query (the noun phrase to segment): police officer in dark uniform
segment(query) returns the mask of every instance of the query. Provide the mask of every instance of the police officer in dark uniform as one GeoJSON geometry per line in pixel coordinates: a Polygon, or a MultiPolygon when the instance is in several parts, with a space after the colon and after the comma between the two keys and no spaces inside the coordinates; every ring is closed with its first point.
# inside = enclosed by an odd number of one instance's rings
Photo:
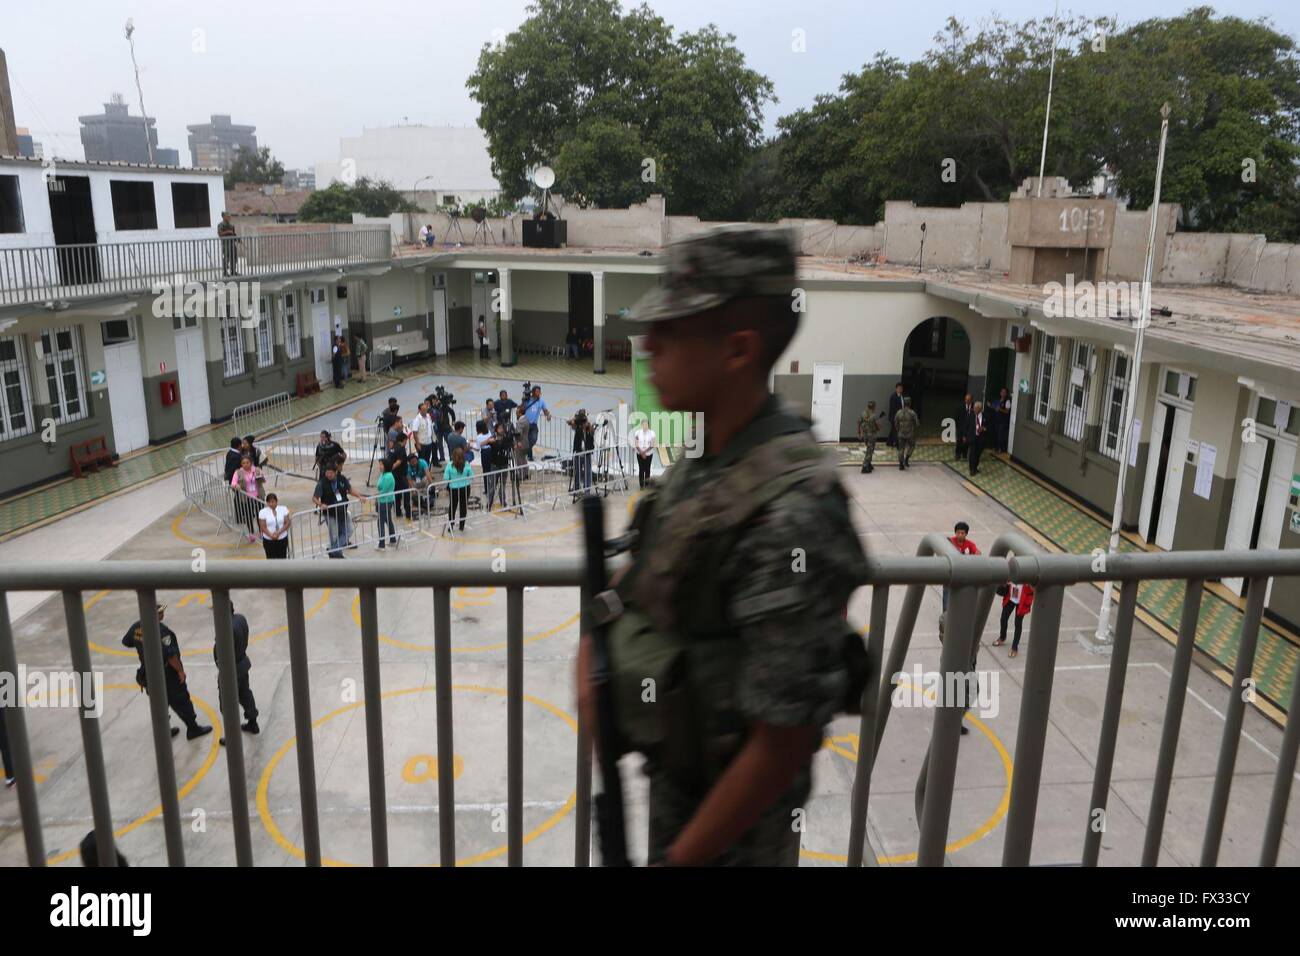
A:
{"type": "MultiPolygon", "coordinates": [[[[245,616],[236,612],[232,600],[231,605],[233,638],[235,650],[235,661],[237,676],[237,694],[245,719],[240,729],[251,734],[257,734],[261,731],[257,721],[258,711],[250,685],[249,674],[252,666],[247,654],[249,638],[249,626],[245,616]]],[[[221,683],[220,670],[218,666],[218,694],[221,695],[221,683]]],[[[217,649],[214,643],[213,657],[217,661],[217,649]]],[[[224,746],[226,742],[223,736],[218,743],[224,746]]]]}
{"type": "MultiPolygon", "coordinates": [[[[168,704],[187,727],[187,740],[192,740],[212,732],[212,726],[200,725],[189,693],[176,634],[162,622],[166,605],[158,604],[157,609],[165,675],[168,704]]],[[[144,691],[148,690],[144,660],[143,641],[144,634],[141,622],[137,620],[128,630],[122,640],[123,645],[136,651],[140,662],[136,677],[137,683],[144,691]]],[[[179,735],[179,728],[172,727],[172,737],[179,735]]]]}

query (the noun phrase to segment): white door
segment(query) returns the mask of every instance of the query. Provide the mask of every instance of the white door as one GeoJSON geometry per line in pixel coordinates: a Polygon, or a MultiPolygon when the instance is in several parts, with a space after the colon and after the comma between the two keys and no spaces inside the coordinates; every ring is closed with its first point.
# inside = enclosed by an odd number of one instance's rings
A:
{"type": "Polygon", "coordinates": [[[104,347],[104,356],[116,453],[122,455],[148,444],[148,427],[143,386],[143,380],[138,341],[133,341],[104,347]]]}
{"type": "Polygon", "coordinates": [[[202,328],[195,327],[176,331],[175,339],[180,398],[182,407],[183,427],[188,431],[207,425],[211,420],[210,405],[202,328]]]}
{"type": "Polygon", "coordinates": [[[1169,455],[1155,543],[1166,550],[1172,550],[1179,503],[1187,461],[1192,412],[1181,408],[1175,408],[1173,429],[1170,442],[1169,455]]]}
{"type": "Polygon", "coordinates": [[[311,297],[312,307],[313,337],[315,360],[315,369],[318,380],[323,383],[332,380],[332,343],[330,315],[326,289],[313,290],[311,297]]]}
{"type": "Polygon", "coordinates": [[[448,338],[446,292],[443,288],[434,288],[433,293],[433,307],[432,311],[434,354],[439,355],[446,355],[448,338]]]}
{"type": "MultiPolygon", "coordinates": [[[[1293,465],[1296,460],[1296,443],[1288,441],[1276,441],[1274,447],[1272,464],[1267,479],[1261,525],[1257,545],[1257,549],[1277,549],[1281,542],[1281,536],[1289,499],[1293,465]]],[[[1265,600],[1269,599],[1275,579],[1270,579],[1265,600]]]]}
{"type": "Polygon", "coordinates": [[[812,411],[813,415],[813,431],[817,441],[836,442],[840,437],[843,373],[843,365],[839,363],[816,363],[814,367],[812,411]]]}
{"type": "MultiPolygon", "coordinates": [[[[1268,446],[1268,439],[1259,435],[1256,441],[1243,443],[1241,447],[1241,456],[1235,482],[1229,522],[1225,540],[1225,550],[1249,550],[1262,482],[1262,470],[1268,446]]],[[[1225,578],[1223,582],[1237,594],[1243,593],[1243,578],[1225,578]]]]}
{"type": "Polygon", "coordinates": [[[1146,539],[1153,507],[1158,462],[1168,406],[1161,402],[1156,402],[1150,432],[1148,452],[1143,481],[1143,493],[1140,510],[1138,534],[1146,539]]]}

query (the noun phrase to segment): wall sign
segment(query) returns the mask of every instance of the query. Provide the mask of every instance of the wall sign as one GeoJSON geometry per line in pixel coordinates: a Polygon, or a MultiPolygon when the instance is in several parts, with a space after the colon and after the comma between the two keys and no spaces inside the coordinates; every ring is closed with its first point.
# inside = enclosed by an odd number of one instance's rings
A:
{"type": "Polygon", "coordinates": [[[93,370],[90,374],[90,385],[93,387],[103,387],[106,383],[106,372],[103,370],[93,370]]]}

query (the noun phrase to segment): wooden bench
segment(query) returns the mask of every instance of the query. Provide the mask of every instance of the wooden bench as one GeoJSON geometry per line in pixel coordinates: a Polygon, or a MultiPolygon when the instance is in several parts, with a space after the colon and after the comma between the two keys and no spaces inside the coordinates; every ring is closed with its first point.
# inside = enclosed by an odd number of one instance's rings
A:
{"type": "Polygon", "coordinates": [[[311,394],[315,394],[321,392],[321,387],[318,379],[314,371],[298,372],[296,378],[295,392],[297,397],[301,398],[311,394]]]}
{"type": "Polygon", "coordinates": [[[83,477],[83,468],[89,468],[97,472],[100,464],[106,464],[112,467],[116,467],[116,463],[113,459],[112,453],[107,449],[106,436],[101,435],[93,438],[73,443],[70,447],[71,469],[75,477],[79,478],[83,477]]]}

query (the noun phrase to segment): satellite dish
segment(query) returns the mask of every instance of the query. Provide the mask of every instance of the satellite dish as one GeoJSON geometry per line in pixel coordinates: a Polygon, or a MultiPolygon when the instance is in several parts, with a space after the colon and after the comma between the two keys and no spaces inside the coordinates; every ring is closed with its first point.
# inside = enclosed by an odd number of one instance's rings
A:
{"type": "Polygon", "coordinates": [[[548,166],[540,166],[533,172],[533,181],[536,186],[541,189],[546,190],[553,186],[555,181],[555,174],[553,169],[548,166]]]}

